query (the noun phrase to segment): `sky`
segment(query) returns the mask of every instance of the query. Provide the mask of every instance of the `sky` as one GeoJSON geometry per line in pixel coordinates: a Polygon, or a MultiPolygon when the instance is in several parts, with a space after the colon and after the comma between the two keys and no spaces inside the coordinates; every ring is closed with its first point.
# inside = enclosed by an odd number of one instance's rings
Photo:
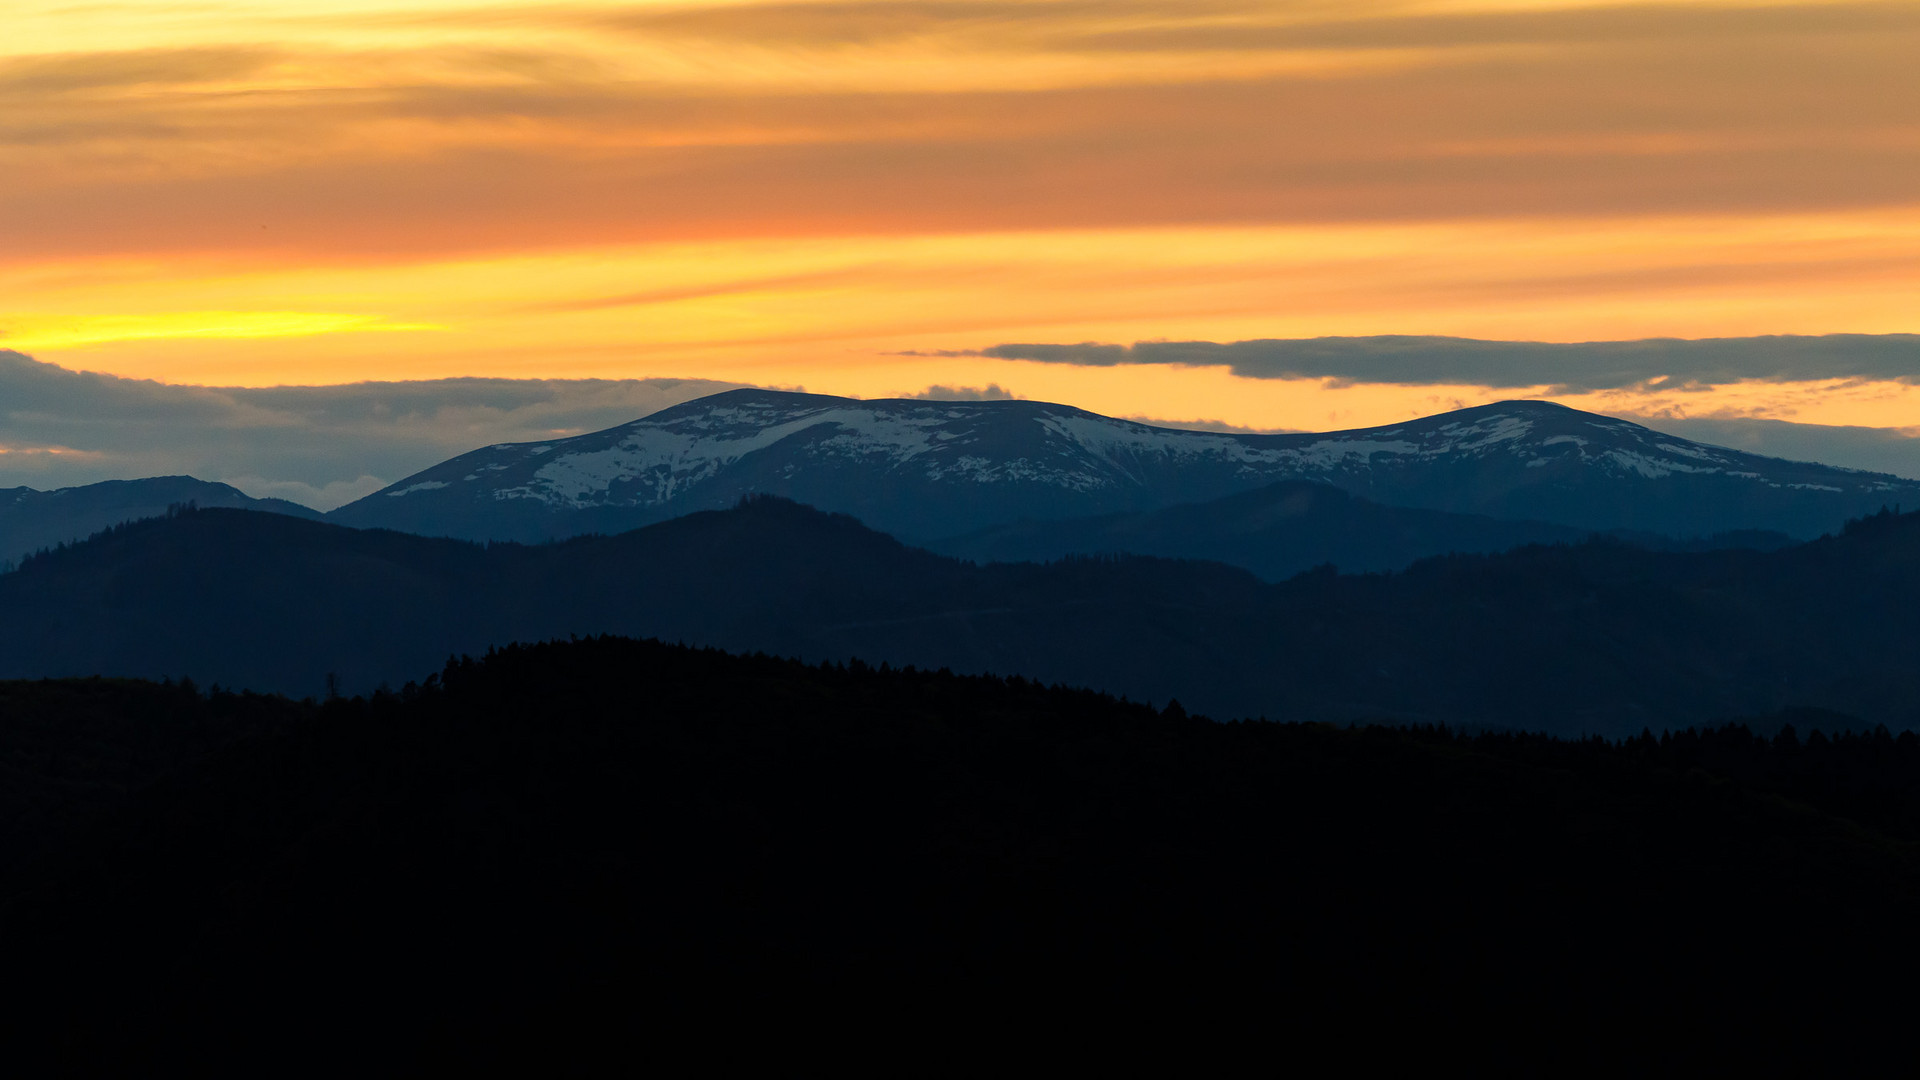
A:
{"type": "Polygon", "coordinates": [[[1359,427],[1501,398],[1538,397],[1804,455],[1900,454],[1919,424],[1920,211],[1920,2],[1449,0],[814,0],[724,3],[317,0],[170,2],[7,0],[0,42],[0,350],[0,484],[143,473],[194,460],[182,429],[156,414],[110,438],[80,394],[62,415],[24,408],[5,380],[153,390],[150,400],[272,402],[324,434],[339,400],[395,417],[385,449],[336,447],[327,473],[248,465],[235,441],[217,476],[330,502],[445,447],[549,436],[696,388],[751,384],[871,397],[984,388],[1121,415],[1272,430],[1359,427]],[[1550,348],[1648,339],[1646,347],[1550,348]]]}

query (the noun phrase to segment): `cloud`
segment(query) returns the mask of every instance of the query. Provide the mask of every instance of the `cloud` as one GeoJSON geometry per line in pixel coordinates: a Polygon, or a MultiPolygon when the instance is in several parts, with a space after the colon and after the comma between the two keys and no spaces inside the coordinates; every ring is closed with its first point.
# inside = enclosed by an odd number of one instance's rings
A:
{"type": "Polygon", "coordinates": [[[768,290],[857,282],[874,271],[874,266],[859,266],[832,270],[734,280],[716,283],[530,305],[525,309],[531,312],[547,312],[560,313],[643,306],[742,294],[768,290]]]}
{"type": "Polygon", "coordinates": [[[931,385],[921,392],[901,395],[909,399],[945,401],[992,401],[1016,399],[1016,395],[993,382],[985,387],[931,385]]]}
{"type": "Polygon", "coordinates": [[[280,59],[273,51],[249,47],[194,47],[30,56],[0,61],[0,100],[17,102],[19,98],[144,86],[184,86],[236,79],[257,74],[280,59]]]}
{"type": "Polygon", "coordinates": [[[1589,6],[1418,14],[1349,18],[1338,12],[1332,18],[1273,20],[1265,23],[1226,19],[1173,21],[1114,29],[1094,26],[1070,39],[1075,48],[1126,51],[1289,49],[1419,49],[1647,42],[1721,41],[1785,35],[1909,32],[1920,28],[1920,11],[1910,6],[1870,1],[1858,3],[1687,6],[1651,3],[1598,4],[1589,6]]]}
{"type": "Polygon", "coordinates": [[[422,49],[409,34],[309,49],[278,51],[243,45],[18,59],[0,69],[0,228],[12,256],[254,250],[391,255],[666,238],[945,232],[1026,228],[1812,211],[1911,204],[1920,153],[1911,135],[1920,86],[1911,76],[1920,18],[1913,4],[1592,5],[1574,9],[1411,15],[1404,5],[994,0],[984,3],[751,3],[620,12],[631,33],[607,33],[604,10],[516,8],[448,14],[477,43],[422,49]],[[1289,76],[1286,56],[1423,56],[1289,76]],[[1031,79],[991,79],[1030,60],[1031,79]],[[950,80],[927,92],[925,72],[950,80]],[[767,49],[818,55],[767,58],[767,49]]]}
{"type": "Polygon", "coordinates": [[[1136,415],[1123,418],[1139,423],[1156,427],[1235,434],[1274,434],[1295,432],[1299,429],[1253,427],[1238,425],[1215,419],[1176,420],[1136,415]]]}
{"type": "Polygon", "coordinates": [[[733,388],[741,384],[689,379],[571,380],[462,379],[254,389],[172,385],[66,369],[0,349],[0,486],[63,487],[119,478],[180,474],[227,482],[255,496],[277,496],[327,510],[452,456],[492,443],[541,440],[611,427],[693,398],[733,388]]]}
{"type": "Polygon", "coordinates": [[[1876,335],[1783,336],[1695,340],[1655,339],[1639,341],[1565,344],[1403,336],[1214,342],[1140,342],[1133,344],[1002,344],[978,351],[982,357],[1101,367],[1125,365],[1223,366],[1242,377],[1268,379],[1323,379],[1333,384],[1466,385],[1518,389],[1545,388],[1545,393],[1564,394],[1623,389],[1679,390],[1749,381],[1784,382],[1861,379],[1920,383],[1920,334],[1876,335]]]}
{"type": "Polygon", "coordinates": [[[1909,5],[1880,1],[1704,5],[1642,2],[1422,13],[1400,3],[1365,2],[1276,4],[1259,0],[959,0],[775,0],[588,16],[591,23],[643,36],[790,50],[896,47],[926,40],[970,41],[1004,50],[1109,51],[1141,54],[1196,51],[1418,49],[1722,39],[1761,36],[1905,31],[1920,27],[1920,14],[1909,5]]]}
{"type": "Polygon", "coordinates": [[[793,49],[812,49],[885,46],[926,39],[978,38],[996,45],[1038,47],[1083,34],[1088,23],[1100,27],[1144,21],[1179,25],[1195,20],[1260,14],[1263,5],[1251,0],[1055,0],[1041,4],[1020,0],[853,0],[849,2],[778,0],[623,13],[598,19],[604,25],[642,35],[793,49]]]}

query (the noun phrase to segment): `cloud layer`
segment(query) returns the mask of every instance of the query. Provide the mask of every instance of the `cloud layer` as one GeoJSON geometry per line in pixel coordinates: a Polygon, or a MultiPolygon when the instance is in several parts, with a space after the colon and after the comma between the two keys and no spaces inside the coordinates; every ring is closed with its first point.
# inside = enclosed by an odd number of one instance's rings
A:
{"type": "Polygon", "coordinates": [[[1268,379],[1323,379],[1339,386],[1371,383],[1414,386],[1465,385],[1499,388],[1536,388],[1553,395],[1624,389],[1683,390],[1752,381],[1787,382],[1862,380],[1914,383],[1920,380],[1920,335],[1831,335],[1702,340],[1658,340],[1564,344],[1402,336],[1213,342],[1140,342],[1133,344],[1002,344],[977,351],[983,357],[1099,367],[1127,365],[1222,366],[1242,377],[1268,379]]]}
{"type": "Polygon", "coordinates": [[[689,399],[733,388],[740,384],[680,379],[600,380],[461,379],[253,389],[170,385],[65,369],[0,349],[0,486],[63,487],[109,479],[178,474],[227,482],[256,497],[275,496],[328,510],[456,454],[496,442],[536,440],[605,429],[689,399]]]}
{"type": "Polygon", "coordinates": [[[1816,209],[1912,202],[1920,92],[1910,61],[1920,47],[1920,9],[1909,3],[1502,3],[1477,11],[1388,2],[881,0],[830,3],[504,4],[467,12],[396,0],[341,14],[318,2],[273,5],[296,18],[250,18],[222,9],[160,21],[128,4],[116,33],[75,33],[52,0],[23,0],[54,29],[0,45],[0,160],[24,167],[0,170],[0,228],[16,253],[279,249],[385,255],[648,238],[1081,226],[1816,209]]]}
{"type": "Polygon", "coordinates": [[[1157,334],[1209,340],[1396,332],[1546,340],[1908,329],[1920,281],[1920,6],[1909,0],[879,0],[498,0],[279,0],[272,4],[178,5],[135,0],[8,0],[0,61],[0,344],[79,366],[213,385],[479,375],[573,377],[648,369],[879,392],[902,385],[979,384],[994,376],[960,366],[897,381],[872,360],[907,344],[952,349],[983,341],[1125,341],[1157,334]]]}

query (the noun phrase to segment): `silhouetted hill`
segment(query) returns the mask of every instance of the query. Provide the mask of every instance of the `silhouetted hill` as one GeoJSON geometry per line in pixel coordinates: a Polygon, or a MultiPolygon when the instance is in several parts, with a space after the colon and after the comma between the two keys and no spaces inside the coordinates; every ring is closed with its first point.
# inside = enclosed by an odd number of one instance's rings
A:
{"type": "Polygon", "coordinates": [[[101,530],[118,523],[164,515],[170,506],[191,503],[206,507],[244,508],[318,519],[323,515],[307,507],[281,499],[255,499],[226,484],[203,481],[185,475],[131,480],[112,480],[84,486],[45,491],[22,487],[0,491],[0,570],[4,570],[24,556],[40,549],[83,540],[101,530]]]}
{"type": "Polygon", "coordinates": [[[1776,552],[1656,553],[1609,540],[1423,561],[1401,575],[1308,574],[1274,586],[1222,565],[1131,557],[977,567],[907,547],[850,519],[766,498],[729,511],[700,513],[630,533],[543,546],[482,546],[235,511],[204,511],[128,526],[0,577],[0,675],[189,675],[203,682],[316,696],[332,671],[351,692],[416,678],[450,655],[513,641],[609,632],[787,655],[1014,673],[1162,702],[1173,696],[1214,715],[1431,721],[1620,735],[1807,706],[1905,729],[1920,717],[1920,514],[1872,517],[1833,537],[1776,552]]]}
{"type": "Polygon", "coordinates": [[[146,681],[90,678],[79,680],[0,681],[0,895],[17,884],[22,870],[66,842],[73,832],[164,778],[201,763],[220,750],[245,739],[271,735],[312,709],[279,697],[223,694],[208,700],[190,684],[160,684],[146,681]]]}
{"type": "Polygon", "coordinates": [[[1884,503],[1920,504],[1920,483],[1898,477],[1774,459],[1691,442],[1631,423],[1539,401],[1502,402],[1375,428],[1326,433],[1252,435],[1160,428],[1043,402],[872,401],[744,388],[698,399],[605,431],[536,443],[491,445],[443,462],[328,514],[337,523],[474,539],[533,540],[626,530],[697,510],[726,508],[749,494],[774,494],[859,518],[876,528],[920,543],[1014,523],[1143,512],[1245,492],[1282,480],[1320,482],[1389,505],[1553,523],[1585,530],[1629,530],[1681,537],[1755,528],[1812,538],[1884,503]]]}
{"type": "MultiPolygon", "coordinates": [[[[553,1071],[633,1050],[696,1049],[706,1061],[827,1029],[835,1040],[918,1022],[978,1049],[1009,1038],[997,1015],[1098,1058],[1135,1052],[1134,1036],[1083,1048],[1081,1022],[1151,1024],[1199,1006],[1232,1019],[1233,1042],[1349,1053],[1354,1041],[1424,1023],[1465,1026],[1480,1047],[1486,1020],[1558,1040],[1657,1045],[1793,1070],[1833,1063],[1833,1039],[1882,1022],[1916,953],[1908,916],[1920,875],[1910,843],[1920,749],[1915,737],[1767,742],[1736,729],[1618,745],[1311,725],[1222,723],[1030,682],[747,658],[641,642],[599,639],[521,648],[450,665],[424,689],[314,707],[147,689],[124,703],[156,726],[258,715],[265,729],[133,793],[5,890],[9,979],[34,991],[7,1013],[12,1054],[52,1041],[68,1071],[163,1061],[333,1075],[377,1057],[384,1072],[433,1063],[553,1071]]],[[[1484,1054],[1531,1057],[1522,1034],[1505,1033],[1484,1054]]]]}

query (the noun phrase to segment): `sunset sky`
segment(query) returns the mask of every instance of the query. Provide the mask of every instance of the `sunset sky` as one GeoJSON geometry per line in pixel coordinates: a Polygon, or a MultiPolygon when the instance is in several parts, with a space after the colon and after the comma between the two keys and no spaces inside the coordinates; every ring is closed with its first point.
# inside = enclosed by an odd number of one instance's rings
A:
{"type": "Polygon", "coordinates": [[[1036,361],[1004,346],[1412,335],[1554,342],[1920,332],[1920,2],[1567,2],[1552,0],[837,0],[767,3],[477,3],[470,0],[319,0],[168,2],[8,0],[0,17],[0,346],[62,368],[194,386],[255,387],[430,379],[705,379],[871,396],[984,385],[1115,414],[1275,428],[1356,427],[1503,397],[1542,396],[1612,413],[1906,429],[1920,424],[1920,345],[1866,368],[1685,373],[1612,387],[1490,385],[1472,364],[1409,383],[1335,374],[1255,377],[1208,363],[1036,361]]]}

